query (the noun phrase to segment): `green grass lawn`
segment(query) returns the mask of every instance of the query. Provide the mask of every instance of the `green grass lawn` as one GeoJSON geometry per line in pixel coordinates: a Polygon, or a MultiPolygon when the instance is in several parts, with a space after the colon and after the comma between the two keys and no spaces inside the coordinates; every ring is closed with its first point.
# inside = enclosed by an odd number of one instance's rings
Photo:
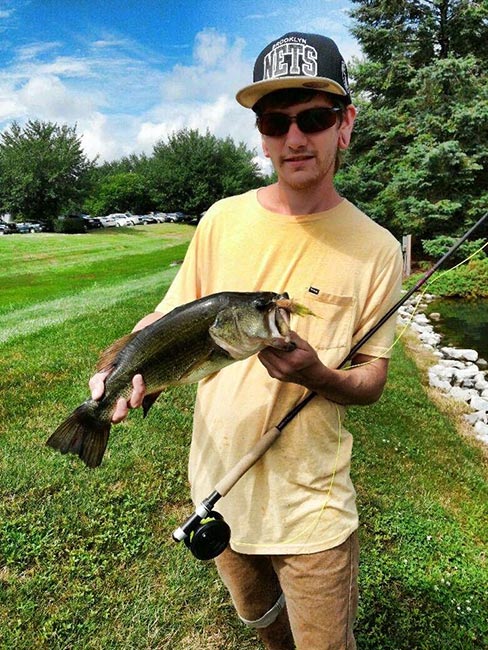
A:
{"type": "MultiPolygon", "coordinates": [[[[79,235],[33,235],[0,237],[0,648],[22,650],[161,650],[250,650],[259,647],[250,633],[239,624],[212,564],[196,561],[186,548],[171,541],[171,533],[191,512],[186,475],[194,386],[166,391],[144,421],[138,411],[113,430],[102,467],[90,471],[75,457],[64,457],[44,445],[47,438],[64,417],[88,395],[87,384],[99,352],[155,306],[173,278],[193,230],[189,227],[164,224],[79,235]]],[[[358,647],[362,650],[477,650],[488,647],[488,544],[488,496],[485,459],[480,447],[458,434],[452,421],[427,398],[423,376],[403,347],[396,346],[388,387],[381,401],[372,407],[350,409],[347,424],[355,436],[353,474],[358,493],[361,522],[360,612],[357,627],[358,647]]]]}

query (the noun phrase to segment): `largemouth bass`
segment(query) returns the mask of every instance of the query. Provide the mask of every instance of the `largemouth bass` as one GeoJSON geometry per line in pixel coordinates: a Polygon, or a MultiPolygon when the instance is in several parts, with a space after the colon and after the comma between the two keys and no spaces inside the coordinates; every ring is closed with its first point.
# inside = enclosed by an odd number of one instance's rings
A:
{"type": "Polygon", "coordinates": [[[247,358],[268,346],[286,350],[294,349],[289,339],[289,313],[310,314],[309,310],[289,299],[288,295],[269,292],[220,292],[180,306],[146,327],[117,340],[101,354],[97,367],[97,371],[111,371],[105,382],[105,391],[101,400],[87,399],[55,430],[46,443],[61,452],[78,454],[88,467],[100,466],[107,445],[116,403],[121,396],[127,398],[131,395],[133,375],[142,374],[147,392],[142,406],[145,416],[163,389],[172,385],[194,383],[234,362],[247,358]]]}

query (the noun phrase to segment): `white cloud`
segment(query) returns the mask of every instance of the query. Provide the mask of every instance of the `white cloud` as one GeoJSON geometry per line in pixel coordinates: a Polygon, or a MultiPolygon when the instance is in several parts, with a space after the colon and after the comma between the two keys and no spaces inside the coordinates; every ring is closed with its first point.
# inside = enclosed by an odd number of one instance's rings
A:
{"type": "Polygon", "coordinates": [[[94,107],[92,99],[88,96],[78,92],[69,90],[57,76],[41,74],[33,77],[17,92],[16,97],[18,104],[24,113],[35,116],[39,119],[72,123],[92,111],[94,107]]]}
{"type": "Polygon", "coordinates": [[[12,97],[11,92],[5,92],[0,89],[0,123],[4,121],[18,119],[22,116],[26,114],[26,110],[24,108],[20,107],[15,97],[12,97]]]}
{"type": "Polygon", "coordinates": [[[195,40],[194,57],[196,61],[197,65],[202,65],[205,67],[210,67],[219,66],[226,55],[228,50],[227,37],[223,34],[219,34],[215,29],[209,29],[198,33],[195,40]]]}
{"type": "Polygon", "coordinates": [[[110,125],[106,116],[99,112],[94,112],[87,118],[83,119],[79,125],[81,134],[81,142],[84,150],[88,158],[92,160],[98,157],[101,160],[112,160],[120,157],[121,152],[120,144],[110,131],[110,125]]]}
{"type": "Polygon", "coordinates": [[[193,54],[193,64],[185,66],[178,64],[165,74],[161,88],[161,98],[146,114],[141,121],[137,136],[137,145],[143,150],[149,153],[156,142],[183,128],[196,129],[203,133],[207,130],[219,137],[231,137],[237,142],[243,141],[251,148],[260,149],[260,139],[253,126],[254,120],[252,113],[238,105],[235,99],[235,92],[250,81],[250,63],[243,58],[244,40],[236,39],[230,44],[226,36],[211,28],[197,34],[193,54]]]}
{"type": "Polygon", "coordinates": [[[61,43],[56,41],[48,41],[44,42],[32,43],[31,44],[19,47],[16,52],[17,58],[19,61],[34,60],[40,56],[53,51],[61,46],[61,43]]]}

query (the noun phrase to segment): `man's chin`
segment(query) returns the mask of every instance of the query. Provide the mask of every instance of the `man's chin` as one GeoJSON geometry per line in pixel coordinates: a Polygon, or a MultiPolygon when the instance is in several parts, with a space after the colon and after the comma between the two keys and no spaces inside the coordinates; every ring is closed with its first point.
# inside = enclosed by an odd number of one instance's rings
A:
{"type": "Polygon", "coordinates": [[[310,189],[316,186],[319,181],[319,177],[315,175],[297,173],[289,176],[283,179],[290,188],[297,191],[301,191],[310,189]]]}

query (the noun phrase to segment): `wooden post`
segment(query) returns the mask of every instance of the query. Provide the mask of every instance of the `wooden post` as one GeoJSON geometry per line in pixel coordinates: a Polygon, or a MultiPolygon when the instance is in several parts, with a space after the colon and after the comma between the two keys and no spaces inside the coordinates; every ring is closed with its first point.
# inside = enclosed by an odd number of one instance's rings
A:
{"type": "Polygon", "coordinates": [[[402,237],[403,266],[403,277],[409,277],[411,273],[411,245],[412,235],[407,235],[402,237]]]}

